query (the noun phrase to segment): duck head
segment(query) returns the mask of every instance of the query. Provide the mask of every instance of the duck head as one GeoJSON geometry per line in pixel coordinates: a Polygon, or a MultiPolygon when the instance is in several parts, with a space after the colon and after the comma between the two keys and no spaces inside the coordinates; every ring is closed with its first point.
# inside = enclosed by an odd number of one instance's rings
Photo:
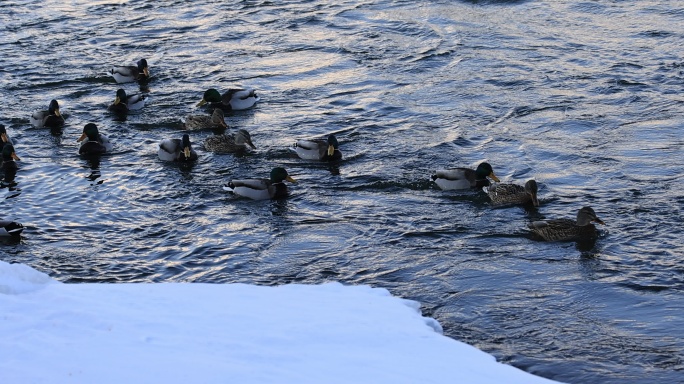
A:
{"type": "Polygon", "coordinates": [[[597,223],[602,225],[606,225],[602,220],[598,218],[594,210],[590,207],[583,207],[578,211],[577,218],[577,226],[585,226],[591,223],[597,223]]]}
{"type": "Polygon", "coordinates": [[[191,156],[191,145],[190,141],[189,136],[188,134],[184,134],[182,137],[181,144],[181,150],[185,160],[189,160],[191,156]]]}
{"type": "Polygon", "coordinates": [[[127,100],[127,96],[124,89],[118,89],[116,93],[116,97],[114,103],[114,105],[118,105],[120,103],[126,104],[127,100]]]}
{"type": "Polygon", "coordinates": [[[221,102],[221,96],[219,92],[215,89],[212,88],[205,91],[202,100],[197,104],[197,108],[207,103],[208,102],[214,103],[221,102]]]}
{"type": "Polygon", "coordinates": [[[2,152],[2,157],[3,161],[17,160],[17,161],[21,159],[16,155],[13,145],[9,144],[8,144],[3,147],[2,152]]]}
{"type": "Polygon", "coordinates": [[[77,142],[80,142],[86,139],[86,138],[90,141],[95,141],[98,139],[99,135],[99,131],[97,127],[94,123],[89,123],[84,126],[82,135],[77,140],[77,142]]]}
{"type": "Polygon", "coordinates": [[[525,185],[524,187],[525,191],[531,198],[532,202],[535,207],[539,207],[539,204],[537,196],[538,188],[537,184],[535,180],[528,180],[525,185]]]}
{"type": "Polygon", "coordinates": [[[335,150],[339,148],[339,144],[335,136],[336,135],[330,134],[327,138],[328,147],[327,152],[327,156],[332,157],[333,155],[335,150]]]}
{"type": "Polygon", "coordinates": [[[239,129],[235,134],[235,142],[238,144],[246,144],[253,148],[254,149],[256,149],[255,145],[252,143],[251,136],[248,131],[247,131],[243,129],[239,129]]]}
{"type": "Polygon", "coordinates": [[[48,112],[50,115],[61,116],[59,109],[59,105],[57,101],[57,100],[52,99],[49,105],[48,112]]]}
{"type": "Polygon", "coordinates": [[[137,63],[137,65],[139,72],[144,74],[145,77],[149,77],[150,75],[147,61],[145,60],[147,59],[140,59],[137,63]]]}
{"type": "Polygon", "coordinates": [[[499,182],[500,181],[496,175],[495,175],[491,166],[489,163],[484,162],[484,163],[479,164],[476,170],[475,171],[477,180],[482,180],[488,177],[497,182],[499,182]]]}
{"type": "Polygon", "coordinates": [[[290,181],[288,182],[296,183],[296,180],[289,176],[288,172],[283,168],[279,167],[275,167],[277,168],[273,168],[270,174],[270,180],[275,183],[281,183],[285,180],[290,181]]]}

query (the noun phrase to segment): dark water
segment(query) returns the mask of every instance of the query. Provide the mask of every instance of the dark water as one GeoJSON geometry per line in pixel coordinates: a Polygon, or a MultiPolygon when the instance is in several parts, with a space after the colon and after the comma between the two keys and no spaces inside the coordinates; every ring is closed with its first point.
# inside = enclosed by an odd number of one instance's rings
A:
{"type": "MultiPolygon", "coordinates": [[[[474,345],[515,366],[541,376],[570,383],[684,383],[684,276],[682,226],[684,203],[682,117],[684,10],[680,2],[666,1],[321,1],[6,1],[0,2],[0,122],[6,125],[21,159],[16,187],[0,189],[3,218],[21,221],[28,227],[19,241],[1,241],[0,259],[28,264],[64,282],[197,282],[275,284],[337,282],[387,287],[393,294],[422,301],[424,312],[440,321],[447,335],[474,345]],[[255,109],[229,114],[228,125],[249,130],[259,150],[243,156],[204,153],[200,144],[210,131],[190,132],[201,159],[191,167],[161,163],[156,154],[159,140],[183,135],[181,118],[193,112],[205,89],[254,86],[262,100],[255,109]],[[541,208],[492,208],[481,194],[439,191],[428,179],[434,169],[451,166],[474,166],[487,159],[501,179],[521,183],[532,177],[540,183],[541,208]],[[607,224],[596,244],[540,243],[527,238],[525,223],[537,218],[570,217],[582,206],[590,204],[607,224]],[[105,111],[118,87],[106,71],[114,64],[131,64],[144,56],[152,72],[148,106],[121,121],[105,111]],[[298,181],[289,200],[256,202],[231,197],[220,188],[228,179],[266,175],[274,165],[285,166],[298,181]],[[297,138],[324,136],[336,132],[346,160],[337,165],[313,163],[293,157],[287,147],[297,138]],[[114,143],[115,152],[96,161],[79,158],[76,140],[87,122],[95,122],[114,143]],[[69,122],[61,134],[31,127],[28,116],[35,110],[46,109],[51,98],[58,99],[69,122]]],[[[138,84],[125,84],[127,92],[139,90],[138,84]]]]}

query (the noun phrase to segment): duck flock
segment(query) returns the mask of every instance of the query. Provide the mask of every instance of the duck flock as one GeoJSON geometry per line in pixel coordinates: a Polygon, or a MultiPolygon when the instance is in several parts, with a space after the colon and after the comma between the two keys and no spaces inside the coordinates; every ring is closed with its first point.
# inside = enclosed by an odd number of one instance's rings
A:
{"type": "MultiPolygon", "coordinates": [[[[214,129],[224,133],[211,135],[205,139],[204,146],[207,151],[219,153],[236,153],[256,148],[248,131],[244,129],[238,129],[232,134],[226,133],[229,127],[225,122],[225,112],[250,109],[260,100],[254,89],[229,89],[223,93],[213,88],[205,92],[196,107],[208,106],[208,114],[186,116],[184,123],[186,130],[214,129]]],[[[535,180],[529,180],[523,185],[500,182],[490,164],[485,162],[478,165],[476,169],[460,167],[437,170],[431,177],[436,186],[443,190],[465,190],[484,191],[494,206],[519,205],[539,206],[538,187],[535,180]]],[[[591,207],[582,207],[574,220],[565,218],[530,222],[528,227],[533,237],[545,241],[594,241],[598,236],[598,230],[592,223],[604,224],[591,207]]],[[[237,195],[256,200],[285,198],[289,193],[285,181],[296,182],[283,167],[274,167],[268,178],[236,179],[228,182],[223,189],[237,195]]],[[[337,138],[332,133],[324,138],[298,139],[291,148],[302,160],[337,162],[343,159],[337,138]]],[[[198,160],[198,154],[193,148],[188,134],[183,134],[181,138],[164,139],[159,143],[158,156],[160,160],[175,162],[192,162],[198,160]]],[[[82,135],[76,140],[81,143],[78,154],[85,156],[97,156],[111,152],[113,147],[106,135],[100,133],[96,124],[90,122],[84,126],[82,135]]],[[[4,125],[0,123],[0,168],[3,185],[13,185],[18,169],[16,161],[20,161],[4,125]]],[[[144,84],[150,80],[150,72],[146,59],[141,59],[135,65],[114,67],[109,72],[117,83],[137,82],[144,84]]],[[[39,128],[61,129],[66,123],[56,100],[51,100],[47,109],[33,113],[30,118],[31,124],[39,128]]],[[[115,101],[107,108],[113,113],[125,115],[130,111],[142,109],[147,99],[146,93],[127,94],[124,89],[117,89],[115,101]]],[[[17,236],[25,229],[19,222],[0,219],[0,236],[17,236]]]]}

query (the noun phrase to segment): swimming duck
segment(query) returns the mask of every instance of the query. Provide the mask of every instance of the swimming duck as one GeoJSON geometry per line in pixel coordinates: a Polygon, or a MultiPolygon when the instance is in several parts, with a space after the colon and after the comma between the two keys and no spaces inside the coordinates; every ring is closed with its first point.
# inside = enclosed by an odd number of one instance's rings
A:
{"type": "Polygon", "coordinates": [[[315,160],[330,161],[339,160],[342,158],[342,154],[339,148],[339,144],[334,134],[330,134],[326,139],[303,139],[297,140],[295,144],[291,149],[296,152],[299,157],[306,160],[315,160]]]}
{"type": "Polygon", "coordinates": [[[113,112],[118,113],[126,113],[131,110],[137,110],[143,108],[148,97],[145,94],[139,93],[131,95],[127,95],[124,89],[118,89],[116,95],[114,103],[110,105],[108,109],[113,112]]]}
{"type": "Polygon", "coordinates": [[[206,150],[219,153],[232,153],[246,150],[248,146],[256,150],[255,146],[252,142],[249,132],[243,129],[239,129],[232,135],[227,134],[213,135],[206,138],[204,144],[206,150]]]}
{"type": "Polygon", "coordinates": [[[30,119],[31,122],[35,127],[40,128],[46,127],[53,128],[59,128],[63,126],[65,122],[64,118],[61,114],[59,109],[59,105],[57,101],[53,99],[50,103],[48,110],[40,111],[33,113],[30,119]]]}
{"type": "Polygon", "coordinates": [[[490,163],[485,162],[478,165],[477,169],[473,170],[468,168],[455,168],[438,170],[431,177],[434,182],[443,190],[465,189],[472,188],[481,188],[490,185],[489,178],[499,183],[499,180],[494,173],[490,163]]]}
{"type": "Polygon", "coordinates": [[[539,204],[537,197],[538,187],[535,180],[528,180],[524,186],[513,184],[493,184],[483,189],[488,195],[493,205],[525,204],[532,203],[536,208],[539,204]]]}
{"type": "Polygon", "coordinates": [[[9,137],[6,130],[5,126],[2,124],[0,124],[0,152],[4,146],[8,144],[11,145],[13,144],[12,140],[9,137]]]}
{"type": "Polygon", "coordinates": [[[99,131],[96,125],[92,123],[89,123],[84,126],[82,135],[77,140],[77,142],[83,142],[79,149],[79,154],[84,155],[100,155],[111,151],[113,147],[108,138],[104,135],[99,133],[99,131]]]}
{"type": "Polygon", "coordinates": [[[224,113],[222,109],[216,108],[213,112],[211,116],[205,115],[190,115],[186,117],[185,122],[185,128],[191,130],[223,128],[228,129],[228,125],[224,122],[224,113]]]}
{"type": "Polygon", "coordinates": [[[5,220],[0,220],[0,236],[17,236],[24,230],[24,226],[17,222],[5,220]]]}
{"type": "Polygon", "coordinates": [[[260,99],[256,94],[254,89],[229,89],[222,95],[214,88],[206,90],[202,99],[197,105],[197,107],[203,106],[204,104],[209,103],[211,108],[220,108],[227,111],[248,109],[254,106],[260,99]]]}
{"type": "Polygon", "coordinates": [[[110,72],[114,78],[117,83],[124,83],[138,81],[145,81],[149,79],[150,75],[148,65],[146,59],[140,59],[136,64],[136,66],[116,66],[112,68],[110,72]]]}
{"type": "Polygon", "coordinates": [[[188,162],[194,161],[198,159],[198,156],[194,149],[192,149],[190,140],[188,134],[184,134],[181,139],[164,139],[159,145],[158,155],[160,159],[165,161],[188,162]]]}
{"type": "Polygon", "coordinates": [[[13,183],[18,169],[17,165],[15,161],[19,161],[20,159],[16,154],[13,145],[7,144],[3,147],[1,155],[2,160],[0,168],[2,171],[3,178],[2,180],[7,183],[13,183]]]}
{"type": "Polygon", "coordinates": [[[598,238],[598,232],[596,227],[591,223],[606,224],[598,218],[594,210],[590,207],[583,207],[578,211],[576,220],[564,219],[558,219],[542,221],[535,221],[527,224],[534,236],[538,237],[546,241],[557,241],[592,240],[598,238]]]}
{"type": "Polygon", "coordinates": [[[288,192],[287,187],[284,183],[285,180],[293,183],[297,182],[291,177],[290,177],[285,169],[280,167],[275,167],[270,174],[270,179],[253,179],[231,180],[228,184],[222,188],[237,195],[246,197],[255,200],[261,200],[279,198],[287,196],[288,192]]]}

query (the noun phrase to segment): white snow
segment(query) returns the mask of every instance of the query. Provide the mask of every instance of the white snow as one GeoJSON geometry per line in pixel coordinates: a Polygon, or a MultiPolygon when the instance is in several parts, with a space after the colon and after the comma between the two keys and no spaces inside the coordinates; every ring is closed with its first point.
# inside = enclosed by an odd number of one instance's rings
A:
{"type": "Polygon", "coordinates": [[[0,261],[0,384],[55,383],[122,384],[147,383],[241,383],[315,384],[330,383],[378,384],[417,383],[533,383],[555,383],[498,362],[492,356],[464,343],[443,336],[438,321],[422,316],[417,302],[391,296],[386,289],[330,283],[319,285],[287,285],[271,287],[236,284],[165,283],[153,284],[62,284],[27,266],[0,261]]]}

